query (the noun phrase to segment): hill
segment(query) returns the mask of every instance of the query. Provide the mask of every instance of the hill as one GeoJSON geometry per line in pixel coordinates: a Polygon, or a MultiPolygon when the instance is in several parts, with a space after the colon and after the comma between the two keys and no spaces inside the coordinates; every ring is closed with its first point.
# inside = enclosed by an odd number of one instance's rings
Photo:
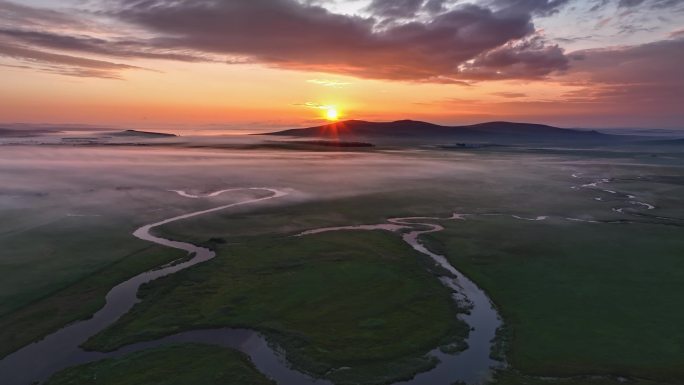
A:
{"type": "Polygon", "coordinates": [[[54,131],[39,129],[26,129],[8,128],[0,127],[0,137],[22,138],[27,137],[32,137],[52,133],[56,131],[54,131]]]}
{"type": "Polygon", "coordinates": [[[605,140],[615,136],[592,131],[560,128],[546,125],[538,124],[507,122],[491,122],[462,126],[444,126],[421,121],[405,120],[390,122],[373,122],[357,120],[350,120],[341,122],[306,128],[292,129],[270,133],[265,135],[304,137],[312,137],[335,138],[346,140],[362,137],[382,137],[394,139],[456,139],[486,141],[500,141],[523,140],[527,141],[561,139],[576,140],[605,140]]]}
{"type": "Polygon", "coordinates": [[[651,140],[642,142],[643,144],[652,145],[662,145],[679,146],[683,146],[684,144],[684,138],[680,138],[682,139],[671,139],[655,140],[651,140]]]}
{"type": "Polygon", "coordinates": [[[134,137],[155,138],[163,138],[178,137],[175,134],[161,133],[145,131],[133,130],[124,130],[126,131],[116,132],[109,135],[115,136],[126,137],[134,137]]]}

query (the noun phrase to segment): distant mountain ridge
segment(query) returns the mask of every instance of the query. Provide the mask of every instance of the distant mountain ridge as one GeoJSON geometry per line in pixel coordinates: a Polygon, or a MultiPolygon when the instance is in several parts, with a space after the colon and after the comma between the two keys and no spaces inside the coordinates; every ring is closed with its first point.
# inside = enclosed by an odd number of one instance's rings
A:
{"type": "Polygon", "coordinates": [[[177,137],[177,135],[173,134],[155,132],[135,130],[130,129],[128,130],[112,133],[111,135],[115,136],[132,137],[158,138],[177,137]]]}
{"type": "Polygon", "coordinates": [[[593,139],[607,138],[613,136],[593,131],[561,128],[542,124],[522,123],[499,121],[460,126],[445,126],[421,121],[407,120],[402,120],[391,122],[374,122],[358,120],[348,120],[346,121],[306,128],[292,129],[270,133],[265,135],[305,137],[336,137],[340,138],[363,137],[423,138],[464,138],[483,139],[501,137],[516,138],[560,138],[593,139]]]}
{"type": "Polygon", "coordinates": [[[36,129],[20,129],[8,128],[0,127],[0,137],[14,137],[12,138],[30,137],[52,133],[52,131],[36,129]]]}

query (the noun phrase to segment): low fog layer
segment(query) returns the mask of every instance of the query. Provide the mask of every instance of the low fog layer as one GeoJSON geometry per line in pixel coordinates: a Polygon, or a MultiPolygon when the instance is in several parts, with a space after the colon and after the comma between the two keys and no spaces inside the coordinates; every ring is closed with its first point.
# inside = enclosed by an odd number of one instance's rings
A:
{"type": "MultiPolygon", "coordinates": [[[[598,202],[592,189],[572,190],[573,185],[592,182],[595,178],[622,177],[626,180],[648,179],[649,175],[681,173],[681,159],[667,155],[641,158],[661,168],[643,167],[628,158],[594,158],[591,152],[552,150],[548,152],[442,151],[423,149],[378,149],[371,151],[308,151],[216,148],[216,139],[204,138],[207,147],[195,148],[190,146],[8,145],[0,153],[0,252],[0,274],[4,281],[0,293],[0,314],[13,310],[148,246],[130,235],[139,226],[178,215],[234,202],[256,192],[237,192],[206,199],[188,199],[168,190],[180,190],[199,195],[223,189],[245,187],[266,187],[286,189],[289,193],[286,197],[201,218],[185,225],[194,226],[191,240],[205,241],[211,237],[283,234],[315,227],[384,222],[389,217],[420,215],[442,216],[457,212],[504,212],[530,218],[541,216],[575,217],[590,220],[600,217],[618,220],[622,214],[610,210],[623,201],[607,195],[598,202]],[[580,179],[570,177],[579,172],[580,179]]],[[[642,185],[627,190],[638,192],[638,200],[656,205],[655,215],[675,215],[677,202],[665,200],[651,192],[655,185],[642,185]]],[[[263,139],[241,138],[239,144],[253,144],[263,139]]],[[[236,141],[223,138],[220,143],[234,145],[236,141]]],[[[180,231],[171,225],[168,231],[180,231]]]]}

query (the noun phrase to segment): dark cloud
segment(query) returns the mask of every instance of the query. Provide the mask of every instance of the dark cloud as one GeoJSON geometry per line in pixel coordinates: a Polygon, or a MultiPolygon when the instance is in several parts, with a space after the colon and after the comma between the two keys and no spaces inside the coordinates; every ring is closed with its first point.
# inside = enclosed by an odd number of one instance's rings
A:
{"type": "Polygon", "coordinates": [[[495,7],[507,13],[520,14],[520,13],[527,14],[533,14],[545,16],[555,13],[563,6],[570,2],[570,0],[493,0],[491,4],[495,7]]]}
{"type": "MultiPolygon", "coordinates": [[[[457,68],[463,63],[530,35],[535,31],[529,14],[496,12],[477,5],[463,5],[438,15],[426,22],[412,21],[379,30],[374,29],[376,20],[330,13],[322,7],[306,5],[293,0],[254,0],[247,2],[228,2],[220,1],[182,2],[167,0],[146,0],[122,3],[124,7],[112,11],[111,15],[159,35],[154,41],[158,48],[169,49],[194,50],[215,54],[242,55],[273,67],[338,73],[369,78],[422,81],[451,79],[464,74],[457,68]]],[[[520,69],[531,68],[544,61],[540,56],[546,52],[555,56],[546,63],[557,62],[558,50],[538,50],[533,54],[518,53],[516,61],[520,69]],[[533,62],[524,64],[530,58],[533,62]]],[[[402,12],[422,5],[422,1],[411,3],[401,3],[402,12]]],[[[534,77],[555,70],[548,66],[543,70],[534,67],[534,77]]],[[[494,60],[487,61],[487,70],[494,70],[494,60]]],[[[503,71],[504,74],[518,74],[523,71],[503,71]]],[[[378,7],[386,2],[375,2],[378,7]]]]}
{"type": "Polygon", "coordinates": [[[372,0],[366,9],[366,11],[376,16],[387,18],[413,18],[421,8],[423,6],[424,0],[372,0]]]}
{"type": "Polygon", "coordinates": [[[496,10],[472,4],[454,6],[450,0],[374,0],[369,7],[375,14],[393,18],[406,18],[400,23],[390,23],[379,29],[377,19],[331,13],[317,2],[302,2],[295,0],[261,0],[239,1],[208,0],[194,1],[160,0],[145,0],[107,1],[96,15],[109,18],[124,25],[119,36],[110,29],[104,34],[93,31],[76,34],[64,32],[63,26],[72,17],[58,12],[19,6],[0,0],[1,9],[11,10],[18,20],[31,20],[25,25],[12,21],[0,24],[0,38],[27,49],[72,52],[120,58],[137,58],[188,61],[218,61],[230,63],[252,62],[278,68],[343,74],[366,78],[463,84],[472,79],[536,78],[565,68],[562,50],[555,46],[548,47],[530,46],[528,38],[533,35],[532,12],[547,12],[566,0],[553,0],[534,3],[530,0],[515,1],[522,11],[496,10]],[[411,19],[419,9],[423,16],[435,12],[431,18],[411,19]]]}
{"type": "Polygon", "coordinates": [[[37,46],[50,49],[61,50],[118,57],[160,59],[195,62],[204,61],[211,61],[210,57],[176,51],[160,50],[149,47],[148,43],[142,40],[137,41],[129,40],[110,40],[85,36],[74,36],[42,31],[31,31],[15,29],[0,29],[0,35],[26,45],[37,46]]]}
{"type": "Polygon", "coordinates": [[[427,0],[424,5],[424,8],[428,13],[433,14],[437,14],[442,12],[446,10],[448,1],[446,0],[427,0]]]}
{"type": "Polygon", "coordinates": [[[560,47],[556,45],[547,45],[538,36],[531,39],[509,43],[480,55],[472,61],[461,67],[462,76],[471,79],[508,79],[512,78],[525,79],[540,78],[554,71],[565,70],[569,68],[569,61],[560,47]]]}

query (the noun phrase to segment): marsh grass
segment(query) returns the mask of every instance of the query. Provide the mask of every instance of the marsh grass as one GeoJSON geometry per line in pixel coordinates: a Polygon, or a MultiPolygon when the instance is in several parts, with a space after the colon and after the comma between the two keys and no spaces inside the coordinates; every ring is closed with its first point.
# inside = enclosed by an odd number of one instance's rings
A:
{"type": "Polygon", "coordinates": [[[448,345],[463,339],[468,334],[468,326],[457,318],[459,311],[446,288],[424,268],[418,254],[392,233],[355,231],[282,239],[258,239],[228,248],[220,248],[216,259],[194,268],[148,284],[141,292],[143,301],[113,326],[89,341],[86,347],[101,350],[111,350],[136,341],[153,339],[183,330],[224,326],[252,328],[262,332],[272,341],[284,349],[287,359],[297,368],[319,376],[327,376],[341,383],[382,383],[408,377],[433,366],[434,362],[423,355],[440,345],[448,345]],[[350,369],[330,371],[344,367],[350,369]]]}
{"type": "Polygon", "coordinates": [[[105,304],[105,295],[114,286],[137,274],[183,257],[184,253],[174,250],[153,246],[149,246],[132,253],[121,260],[114,262],[72,285],[38,300],[27,306],[0,318],[0,358],[59,329],[65,325],[75,321],[89,318],[105,304]]]}
{"type": "Polygon", "coordinates": [[[658,225],[632,224],[571,224],[559,222],[525,222],[502,217],[473,218],[461,223],[447,223],[445,231],[428,235],[430,246],[443,252],[451,261],[487,291],[500,310],[507,326],[506,357],[511,366],[525,374],[543,376],[612,375],[675,382],[684,377],[681,363],[684,356],[684,336],[680,325],[684,324],[684,243],[681,228],[658,225]]]}
{"type": "Polygon", "coordinates": [[[213,346],[197,344],[179,344],[154,349],[150,349],[130,354],[120,358],[99,361],[64,370],[51,378],[45,385],[86,385],[90,384],[107,385],[124,385],[135,384],[158,385],[184,385],[191,384],[214,385],[274,385],[275,383],[264,376],[257,370],[247,356],[234,350],[213,346]]]}

